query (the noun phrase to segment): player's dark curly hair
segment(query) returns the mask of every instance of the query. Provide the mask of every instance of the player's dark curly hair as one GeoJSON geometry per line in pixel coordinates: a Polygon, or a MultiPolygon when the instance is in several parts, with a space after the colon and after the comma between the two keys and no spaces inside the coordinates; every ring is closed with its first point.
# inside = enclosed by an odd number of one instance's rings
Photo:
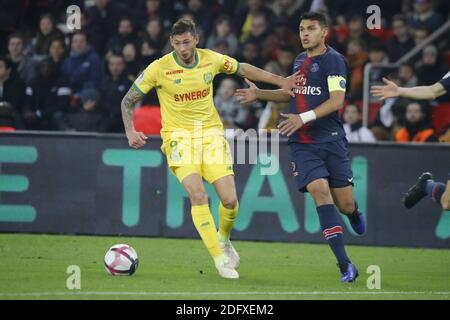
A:
{"type": "Polygon", "coordinates": [[[318,12],[307,12],[302,15],[300,19],[300,24],[302,20],[309,20],[318,21],[320,25],[324,28],[328,28],[329,26],[329,22],[327,17],[325,14],[318,12]]]}
{"type": "Polygon", "coordinates": [[[170,36],[179,35],[187,32],[193,34],[191,35],[195,35],[197,34],[195,22],[190,19],[182,18],[175,22],[171,29],[170,36]]]}

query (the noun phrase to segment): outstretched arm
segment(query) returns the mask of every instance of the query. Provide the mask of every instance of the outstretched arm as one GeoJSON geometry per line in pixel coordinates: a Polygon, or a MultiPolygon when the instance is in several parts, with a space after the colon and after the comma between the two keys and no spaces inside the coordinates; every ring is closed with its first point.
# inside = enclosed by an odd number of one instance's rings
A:
{"type": "Polygon", "coordinates": [[[254,66],[247,63],[240,63],[240,67],[237,74],[241,77],[250,79],[254,81],[263,82],[275,85],[279,87],[287,94],[294,96],[292,89],[300,87],[296,84],[300,81],[298,74],[292,75],[286,78],[276,75],[254,66]]]}
{"type": "Polygon", "coordinates": [[[145,145],[147,137],[141,132],[136,132],[134,125],[134,108],[135,104],[143,98],[142,94],[139,92],[132,86],[126,94],[123,99],[121,103],[122,118],[124,125],[129,144],[129,146],[136,149],[141,147],[145,145]]]}
{"type": "Polygon", "coordinates": [[[254,83],[245,78],[246,83],[249,85],[249,88],[243,89],[237,89],[235,95],[240,103],[244,104],[253,102],[257,100],[271,101],[278,102],[290,102],[290,95],[286,91],[282,89],[274,90],[262,90],[257,87],[254,83]]]}
{"type": "Polygon", "coordinates": [[[428,86],[420,86],[409,88],[399,87],[393,82],[383,78],[383,80],[386,85],[382,86],[372,86],[371,92],[374,96],[378,97],[382,100],[389,98],[398,97],[402,97],[419,100],[421,99],[426,100],[433,100],[445,94],[446,90],[442,84],[438,82],[432,85],[428,86]]]}

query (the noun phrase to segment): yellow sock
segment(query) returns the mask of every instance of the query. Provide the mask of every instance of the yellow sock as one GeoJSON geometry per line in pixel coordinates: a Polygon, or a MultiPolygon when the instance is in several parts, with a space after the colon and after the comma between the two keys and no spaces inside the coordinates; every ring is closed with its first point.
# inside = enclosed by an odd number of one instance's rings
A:
{"type": "Polygon", "coordinates": [[[239,207],[239,206],[238,202],[234,209],[228,209],[224,207],[222,203],[220,203],[219,206],[219,237],[220,241],[225,241],[229,240],[231,231],[234,225],[238,211],[239,207]]]}
{"type": "Polygon", "coordinates": [[[221,250],[215,224],[211,213],[208,205],[195,206],[192,206],[192,216],[194,224],[197,230],[200,235],[202,240],[212,257],[216,260],[215,258],[222,256],[222,250],[221,250]]]}

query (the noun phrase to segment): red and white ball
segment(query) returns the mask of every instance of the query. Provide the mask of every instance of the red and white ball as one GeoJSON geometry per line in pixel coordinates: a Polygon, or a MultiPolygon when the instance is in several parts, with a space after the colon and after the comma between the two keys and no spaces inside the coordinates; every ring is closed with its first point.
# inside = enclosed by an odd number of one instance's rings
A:
{"type": "Polygon", "coordinates": [[[112,275],[133,275],[137,268],[139,263],[138,256],[135,250],[130,246],[126,244],[118,244],[111,247],[106,253],[104,258],[104,262],[105,268],[108,273],[112,275]]]}

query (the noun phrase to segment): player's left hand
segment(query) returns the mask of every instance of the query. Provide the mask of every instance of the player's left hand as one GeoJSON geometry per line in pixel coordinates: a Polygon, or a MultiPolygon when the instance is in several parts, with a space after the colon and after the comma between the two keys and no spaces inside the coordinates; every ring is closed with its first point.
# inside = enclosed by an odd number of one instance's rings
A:
{"type": "Polygon", "coordinates": [[[277,127],[280,129],[281,134],[285,135],[290,136],[295,132],[301,128],[304,124],[302,120],[298,114],[287,114],[281,113],[280,115],[288,119],[283,120],[277,127]]]}
{"type": "Polygon", "coordinates": [[[291,97],[295,97],[295,92],[294,94],[293,89],[301,89],[301,87],[299,83],[301,79],[300,71],[297,71],[297,72],[290,76],[283,79],[282,83],[279,87],[288,93],[291,97]]]}
{"type": "Polygon", "coordinates": [[[249,88],[243,89],[237,89],[235,93],[235,95],[238,101],[242,104],[247,104],[252,103],[257,100],[257,93],[258,87],[252,82],[246,78],[245,77],[245,81],[249,86],[249,88]]]}

